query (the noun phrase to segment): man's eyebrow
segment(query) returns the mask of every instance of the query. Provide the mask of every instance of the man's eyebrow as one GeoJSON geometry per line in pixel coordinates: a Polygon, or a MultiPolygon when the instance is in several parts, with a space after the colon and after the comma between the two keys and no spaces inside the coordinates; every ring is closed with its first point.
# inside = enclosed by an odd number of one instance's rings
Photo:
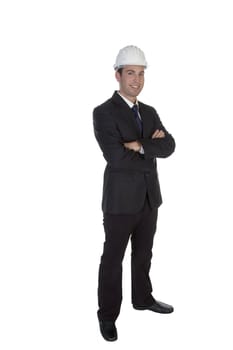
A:
{"type": "MultiPolygon", "coordinates": [[[[126,72],[131,72],[136,73],[136,71],[132,69],[127,69],[126,72]]],[[[138,73],[144,73],[144,70],[143,70],[138,73]]]]}

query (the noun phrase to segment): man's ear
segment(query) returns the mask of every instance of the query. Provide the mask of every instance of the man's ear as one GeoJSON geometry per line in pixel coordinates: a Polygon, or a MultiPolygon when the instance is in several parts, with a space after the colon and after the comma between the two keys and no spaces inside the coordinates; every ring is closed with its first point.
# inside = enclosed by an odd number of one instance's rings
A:
{"type": "Polygon", "coordinates": [[[120,81],[120,74],[117,70],[115,73],[115,77],[118,82],[120,81]]]}

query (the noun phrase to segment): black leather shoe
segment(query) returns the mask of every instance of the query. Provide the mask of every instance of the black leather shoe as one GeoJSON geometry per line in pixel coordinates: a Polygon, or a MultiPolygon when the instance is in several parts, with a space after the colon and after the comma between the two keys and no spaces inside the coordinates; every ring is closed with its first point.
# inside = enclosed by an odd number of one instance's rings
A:
{"type": "Polygon", "coordinates": [[[133,307],[137,310],[148,310],[159,313],[164,314],[168,314],[173,312],[174,310],[174,308],[170,305],[164,303],[162,302],[156,301],[150,306],[141,306],[133,305],[133,307]]]}
{"type": "Polygon", "coordinates": [[[113,341],[117,340],[117,330],[114,322],[110,321],[99,321],[100,329],[102,335],[105,340],[109,341],[113,341]]]}

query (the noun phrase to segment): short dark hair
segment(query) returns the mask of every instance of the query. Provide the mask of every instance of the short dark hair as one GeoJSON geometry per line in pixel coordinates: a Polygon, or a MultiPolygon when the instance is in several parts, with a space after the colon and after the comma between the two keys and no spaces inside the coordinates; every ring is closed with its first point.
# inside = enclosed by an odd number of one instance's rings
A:
{"type": "Polygon", "coordinates": [[[117,72],[121,75],[122,75],[123,67],[122,67],[118,69],[117,72]]]}

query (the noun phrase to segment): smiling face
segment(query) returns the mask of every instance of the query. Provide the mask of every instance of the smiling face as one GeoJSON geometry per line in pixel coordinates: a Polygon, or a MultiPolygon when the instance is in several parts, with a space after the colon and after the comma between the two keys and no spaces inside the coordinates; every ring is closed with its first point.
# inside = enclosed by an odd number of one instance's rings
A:
{"type": "Polygon", "coordinates": [[[133,65],[128,65],[123,68],[121,73],[117,71],[115,75],[118,82],[119,82],[120,92],[122,95],[134,103],[135,102],[137,97],[140,93],[144,85],[144,68],[143,66],[133,65]]]}

